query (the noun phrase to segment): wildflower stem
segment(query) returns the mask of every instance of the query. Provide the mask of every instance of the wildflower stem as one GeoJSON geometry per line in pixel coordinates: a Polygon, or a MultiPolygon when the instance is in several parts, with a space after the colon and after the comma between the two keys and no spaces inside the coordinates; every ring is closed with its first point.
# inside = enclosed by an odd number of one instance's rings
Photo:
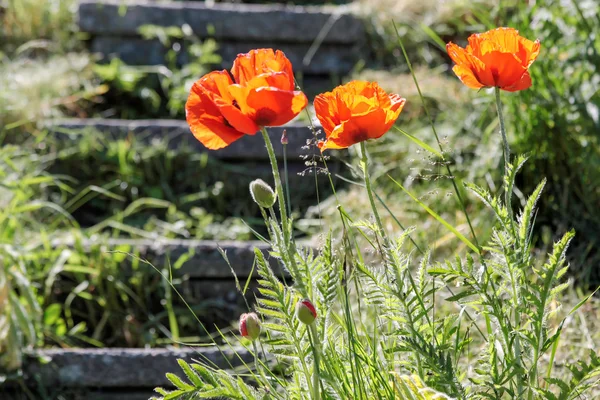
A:
{"type": "Polygon", "coordinates": [[[320,400],[320,382],[319,361],[320,363],[319,349],[318,345],[319,341],[315,323],[309,324],[309,334],[311,341],[313,353],[313,384],[313,400],[320,400]]]}
{"type": "MultiPolygon", "coordinates": [[[[510,150],[507,137],[504,118],[502,110],[502,105],[500,97],[500,89],[497,87],[495,87],[495,93],[496,105],[500,126],[500,130],[502,137],[503,142],[504,164],[504,172],[505,176],[508,176],[510,169],[510,150]]],[[[505,201],[509,217],[513,226],[513,232],[514,228],[512,213],[511,201],[511,197],[512,193],[505,191],[505,201]]]]}
{"type": "Polygon", "coordinates": [[[264,126],[261,130],[265,143],[271,164],[273,177],[274,178],[278,200],[284,238],[287,244],[288,243],[290,234],[287,213],[286,205],[282,183],[273,146],[266,129],[264,126]]]}
{"type": "Polygon", "coordinates": [[[288,209],[288,214],[291,215],[291,206],[290,187],[289,176],[288,172],[287,151],[287,143],[282,143],[283,149],[283,159],[284,165],[285,185],[286,197],[288,209]]]}
{"type": "Polygon", "coordinates": [[[296,263],[295,252],[295,247],[293,240],[290,224],[287,213],[286,205],[283,188],[274,149],[266,128],[262,127],[261,130],[268,154],[271,166],[277,194],[283,235],[283,246],[289,262],[289,266],[294,278],[298,284],[301,294],[305,297],[309,297],[305,284],[302,280],[296,263]]]}
{"type": "MultiPolygon", "coordinates": [[[[495,97],[498,116],[503,143],[504,163],[504,179],[506,183],[510,177],[510,149],[507,137],[504,117],[502,110],[502,105],[500,97],[500,89],[495,86],[495,97]]],[[[518,330],[520,325],[519,300],[518,289],[517,291],[518,284],[517,279],[510,265],[510,260],[506,260],[507,266],[509,270],[511,281],[514,306],[514,329],[518,330]]],[[[519,333],[515,331],[514,346],[514,357],[518,367],[522,369],[521,349],[519,333]]],[[[505,189],[505,204],[513,233],[515,232],[511,201],[512,193],[505,189]]],[[[523,394],[523,375],[519,372],[517,375],[517,389],[520,398],[523,394]]],[[[508,184],[505,184],[505,188],[508,189],[508,184]]],[[[533,393],[530,390],[530,395],[533,393]]]]}
{"type": "Polygon", "coordinates": [[[360,143],[361,153],[361,164],[363,171],[364,179],[366,188],[371,206],[375,219],[380,237],[385,238],[385,234],[382,222],[379,214],[377,210],[376,205],[374,198],[369,174],[368,169],[368,157],[365,140],[360,143]]]}

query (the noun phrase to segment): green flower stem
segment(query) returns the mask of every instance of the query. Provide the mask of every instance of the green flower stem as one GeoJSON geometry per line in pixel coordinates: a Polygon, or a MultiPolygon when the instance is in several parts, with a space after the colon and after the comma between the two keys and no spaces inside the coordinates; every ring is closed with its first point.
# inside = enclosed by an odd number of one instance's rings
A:
{"type": "Polygon", "coordinates": [[[313,353],[313,381],[312,385],[313,393],[313,400],[320,400],[320,373],[319,369],[320,355],[319,341],[316,327],[314,322],[309,325],[309,335],[310,335],[313,353]]]}
{"type": "MultiPolygon", "coordinates": [[[[504,164],[504,174],[508,176],[510,169],[510,150],[506,132],[505,122],[502,110],[502,105],[500,97],[500,89],[496,86],[495,91],[496,106],[500,125],[500,130],[502,137],[503,142],[504,164]]],[[[512,215],[511,197],[512,193],[505,191],[505,203],[514,233],[513,214],[512,215]]]]}
{"type": "Polygon", "coordinates": [[[286,197],[288,209],[287,210],[290,216],[291,214],[291,207],[290,186],[288,170],[287,153],[287,143],[283,143],[285,144],[282,144],[283,148],[283,159],[284,165],[285,185],[286,197]]]}
{"type": "MultiPolygon", "coordinates": [[[[495,97],[498,116],[503,143],[504,163],[504,176],[508,178],[510,171],[510,149],[507,137],[505,123],[500,96],[500,89],[495,86],[495,97]]],[[[513,292],[514,312],[514,318],[515,330],[519,329],[521,317],[518,308],[518,301],[517,282],[512,270],[509,270],[513,292]]],[[[507,189],[505,192],[505,203],[510,221],[513,234],[516,234],[515,230],[511,202],[512,194],[507,189]]],[[[514,347],[514,355],[517,366],[522,367],[521,348],[519,334],[515,332],[514,347]]],[[[522,374],[518,374],[517,380],[518,392],[520,398],[523,394],[523,381],[522,374]]],[[[507,261],[507,267],[510,268],[508,259],[507,261]]]]}
{"type": "Polygon", "coordinates": [[[309,297],[308,293],[303,281],[300,279],[300,274],[296,262],[295,253],[295,245],[293,241],[291,228],[287,213],[286,205],[283,187],[276,158],[274,149],[266,128],[262,127],[261,130],[263,138],[264,139],[272,169],[273,178],[274,178],[279,207],[283,236],[283,246],[289,262],[289,266],[297,281],[301,294],[305,297],[309,297]]]}
{"type": "Polygon", "coordinates": [[[289,229],[289,223],[288,219],[283,188],[273,145],[267,132],[266,128],[262,127],[261,130],[265,143],[272,168],[272,172],[275,183],[278,200],[284,239],[288,242],[290,234],[289,229]]]}
{"type": "Polygon", "coordinates": [[[385,239],[385,233],[381,219],[377,209],[373,194],[370,178],[368,171],[368,158],[366,146],[366,142],[362,141],[360,144],[362,158],[361,159],[361,165],[363,172],[365,184],[371,206],[376,222],[380,237],[385,239]]]}

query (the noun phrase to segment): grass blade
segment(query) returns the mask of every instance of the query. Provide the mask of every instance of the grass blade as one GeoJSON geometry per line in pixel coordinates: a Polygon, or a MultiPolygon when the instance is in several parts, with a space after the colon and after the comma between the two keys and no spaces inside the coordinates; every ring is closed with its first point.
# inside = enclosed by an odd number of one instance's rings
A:
{"type": "Polygon", "coordinates": [[[403,134],[408,138],[414,142],[416,144],[425,150],[433,154],[442,159],[444,159],[443,155],[438,151],[419,139],[405,131],[397,127],[395,127],[395,129],[403,134]]]}
{"type": "Polygon", "coordinates": [[[393,182],[413,199],[417,203],[426,211],[439,222],[451,231],[458,238],[475,252],[475,253],[480,254],[480,249],[470,241],[455,228],[435,212],[422,202],[415,196],[398,182],[389,175],[388,176],[393,182]]]}

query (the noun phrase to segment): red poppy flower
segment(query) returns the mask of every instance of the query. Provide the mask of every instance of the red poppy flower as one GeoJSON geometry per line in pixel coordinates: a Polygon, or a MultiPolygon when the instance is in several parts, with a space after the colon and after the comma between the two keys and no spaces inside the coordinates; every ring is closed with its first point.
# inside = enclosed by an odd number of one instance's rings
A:
{"type": "Polygon", "coordinates": [[[227,146],[247,134],[253,135],[263,126],[279,126],[288,122],[307,106],[307,98],[302,92],[294,90],[294,79],[291,63],[282,52],[269,49],[258,49],[238,56],[234,62],[231,75],[225,70],[211,72],[194,83],[186,104],[186,119],[194,136],[209,149],[216,150],[227,146]]]}
{"type": "Polygon", "coordinates": [[[449,55],[456,64],[452,70],[466,86],[476,89],[484,87],[496,87],[508,91],[517,91],[529,88],[532,84],[528,69],[538,56],[540,49],[539,39],[533,42],[520,36],[517,30],[510,28],[498,28],[484,33],[471,35],[468,39],[469,43],[464,49],[453,43],[448,43],[446,47],[449,55]]]}
{"type": "Polygon", "coordinates": [[[314,105],[317,117],[321,123],[326,135],[326,141],[318,143],[321,150],[329,149],[342,149],[365,140],[378,138],[384,135],[391,127],[397,119],[404,106],[406,100],[395,94],[388,94],[375,82],[353,81],[337,87],[331,92],[327,92],[319,95],[315,98],[314,105]]]}
{"type": "Polygon", "coordinates": [[[245,134],[254,135],[260,128],[236,106],[235,102],[228,89],[233,83],[228,71],[213,71],[194,83],[186,104],[186,119],[194,136],[208,149],[216,150],[227,146],[240,138],[245,134]]]}

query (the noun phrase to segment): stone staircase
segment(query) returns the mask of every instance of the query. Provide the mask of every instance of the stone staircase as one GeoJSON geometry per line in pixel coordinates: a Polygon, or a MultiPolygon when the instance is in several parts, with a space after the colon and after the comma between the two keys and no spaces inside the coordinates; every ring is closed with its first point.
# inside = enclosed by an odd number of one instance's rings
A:
{"type": "MultiPolygon", "coordinates": [[[[164,27],[187,26],[201,39],[214,38],[218,43],[223,62],[219,67],[228,68],[237,54],[258,47],[271,47],[283,50],[291,60],[300,82],[313,82],[315,90],[329,90],[361,60],[365,36],[363,24],[349,12],[347,6],[292,6],[281,4],[254,4],[211,3],[199,1],[84,0],[79,3],[78,20],[81,31],[89,34],[89,48],[107,60],[116,57],[131,65],[154,65],[164,63],[166,50],[158,40],[144,40],[139,33],[140,27],[150,24],[164,27]]],[[[147,399],[155,386],[168,385],[164,377],[165,372],[179,372],[176,359],[182,357],[189,361],[206,357],[221,367],[229,366],[228,360],[241,361],[230,352],[224,355],[214,348],[201,347],[196,349],[154,349],[46,350],[32,353],[24,368],[32,389],[40,385],[64,399],[125,400],[147,399]]],[[[165,260],[175,260],[192,249],[194,254],[174,274],[187,286],[195,301],[219,299],[238,308],[230,313],[229,320],[235,320],[245,308],[243,298],[236,289],[231,268],[242,283],[251,278],[255,247],[267,252],[266,244],[256,241],[233,241],[172,240],[112,239],[101,242],[107,251],[125,244],[130,245],[134,253],[160,267],[165,266],[165,260]],[[232,268],[223,259],[220,249],[226,253],[232,268]]],[[[109,138],[125,138],[131,135],[149,145],[157,138],[166,139],[173,149],[183,147],[198,152],[207,151],[191,134],[185,121],[167,120],[136,120],[78,119],[55,122],[49,128],[56,135],[73,141],[72,132],[84,132],[90,128],[109,138]]],[[[292,123],[287,127],[268,129],[279,159],[283,156],[280,138],[284,128],[289,139],[288,154],[290,184],[296,191],[294,203],[304,195],[308,201],[316,202],[316,192],[295,189],[301,185],[315,189],[314,179],[298,179],[298,173],[306,168],[304,160],[316,150],[303,148],[313,135],[304,123],[292,123]]],[[[262,138],[246,136],[227,148],[208,154],[222,162],[250,169],[254,174],[270,176],[270,167],[262,138]]],[[[18,391],[7,392],[0,388],[0,399],[20,399],[26,397],[18,391]]],[[[248,183],[242,179],[234,179],[227,184],[238,184],[240,193],[248,197],[248,183]]],[[[184,51],[178,62],[183,65],[190,60],[184,51]]],[[[272,266],[283,275],[281,268],[272,258],[272,266]]],[[[249,361],[248,353],[241,350],[242,360],[249,361]]],[[[328,165],[334,172],[339,165],[332,162],[328,165]]]]}
{"type": "MultiPolygon", "coordinates": [[[[237,54],[244,53],[253,48],[268,47],[283,50],[292,63],[300,81],[313,91],[332,88],[331,82],[338,84],[340,77],[350,72],[363,55],[365,40],[365,30],[362,22],[351,14],[347,6],[290,6],[282,4],[244,4],[222,3],[210,4],[200,1],[170,1],[164,2],[137,0],[131,1],[109,0],[85,0],[80,3],[78,12],[80,30],[90,35],[90,49],[108,59],[116,57],[131,65],[155,65],[164,63],[167,49],[159,40],[144,40],[140,35],[140,28],[146,25],[165,27],[189,27],[195,36],[201,39],[212,38],[218,42],[218,52],[222,58],[222,64],[218,67],[229,68],[237,54]]],[[[190,62],[190,58],[184,49],[177,60],[180,65],[190,62]]]]}

